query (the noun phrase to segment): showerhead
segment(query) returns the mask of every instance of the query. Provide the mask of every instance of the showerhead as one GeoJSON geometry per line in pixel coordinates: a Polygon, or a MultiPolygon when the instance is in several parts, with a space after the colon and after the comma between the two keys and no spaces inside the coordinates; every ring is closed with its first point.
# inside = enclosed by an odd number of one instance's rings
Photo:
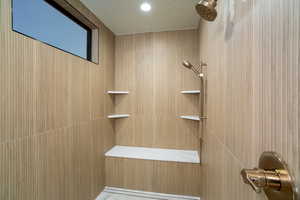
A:
{"type": "Polygon", "coordinates": [[[196,5],[196,9],[199,15],[204,19],[208,21],[214,21],[216,19],[217,15],[217,10],[215,8],[217,4],[217,0],[200,0],[200,2],[196,5]]]}

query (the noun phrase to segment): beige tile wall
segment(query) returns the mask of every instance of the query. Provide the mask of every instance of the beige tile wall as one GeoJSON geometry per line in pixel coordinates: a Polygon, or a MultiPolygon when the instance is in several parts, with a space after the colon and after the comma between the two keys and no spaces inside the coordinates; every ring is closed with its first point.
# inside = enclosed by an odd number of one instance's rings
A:
{"type": "Polygon", "coordinates": [[[114,145],[115,140],[113,132],[113,123],[106,118],[107,114],[113,111],[113,101],[104,91],[114,88],[114,34],[101,24],[100,32],[101,38],[100,43],[101,51],[99,65],[84,60],[14,32],[11,29],[11,0],[0,0],[0,16],[0,122],[0,199],[7,200],[73,200],[94,199],[102,190],[105,182],[104,171],[104,152],[114,145]]]}
{"type": "Polygon", "coordinates": [[[199,89],[199,79],[190,71],[182,67],[181,62],[186,59],[193,63],[197,63],[198,59],[198,35],[196,30],[186,30],[184,31],[174,31],[155,33],[137,34],[121,36],[116,36],[116,56],[115,85],[117,90],[129,90],[131,94],[122,96],[116,97],[115,110],[118,113],[127,113],[131,114],[130,118],[116,121],[115,126],[117,144],[122,145],[152,147],[182,149],[199,149],[198,123],[192,121],[179,119],[179,115],[199,114],[198,95],[186,95],[180,94],[181,90],[195,90],[199,89]]]}
{"type": "Polygon", "coordinates": [[[206,111],[209,118],[206,123],[203,139],[202,158],[202,200],[242,200],[265,199],[264,194],[256,195],[249,186],[244,184],[239,176],[241,168],[251,168],[256,166],[260,155],[264,151],[276,151],[282,155],[289,165],[298,185],[300,184],[299,111],[299,76],[300,2],[296,0],[285,1],[275,0],[230,0],[226,1],[218,1],[218,10],[219,16],[214,23],[201,22],[199,32],[200,59],[208,62],[207,73],[207,104],[206,111]]]}
{"type": "MultiPolygon", "coordinates": [[[[182,115],[199,114],[199,95],[182,95],[180,90],[196,90],[200,88],[200,80],[189,70],[184,68],[181,63],[186,59],[193,63],[197,63],[199,59],[198,46],[198,30],[185,30],[183,31],[171,31],[156,33],[150,33],[116,36],[116,55],[115,82],[116,90],[130,90],[130,95],[115,96],[115,113],[127,113],[131,115],[129,118],[116,120],[115,125],[116,143],[119,145],[164,148],[199,150],[200,144],[199,124],[197,121],[183,120],[178,117],[182,115]]],[[[117,187],[155,192],[200,196],[200,164],[179,163],[113,158],[106,158],[106,185],[117,187]]]]}
{"type": "Polygon", "coordinates": [[[200,165],[191,163],[165,162],[149,160],[128,159],[120,158],[106,158],[106,185],[114,187],[138,190],[154,192],[170,194],[188,195],[195,196],[200,196],[200,184],[201,180],[200,169],[200,165]]]}

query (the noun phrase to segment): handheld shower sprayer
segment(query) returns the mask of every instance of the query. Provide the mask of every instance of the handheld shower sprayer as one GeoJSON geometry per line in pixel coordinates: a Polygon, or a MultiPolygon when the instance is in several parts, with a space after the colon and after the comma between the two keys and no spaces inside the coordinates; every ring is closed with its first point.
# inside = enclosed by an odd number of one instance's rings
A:
{"type": "Polygon", "coordinates": [[[201,62],[200,66],[196,68],[197,67],[195,67],[188,61],[184,60],[182,63],[183,66],[191,70],[198,76],[202,78],[204,76],[202,72],[202,67],[207,66],[207,64],[202,62],[201,62]]]}

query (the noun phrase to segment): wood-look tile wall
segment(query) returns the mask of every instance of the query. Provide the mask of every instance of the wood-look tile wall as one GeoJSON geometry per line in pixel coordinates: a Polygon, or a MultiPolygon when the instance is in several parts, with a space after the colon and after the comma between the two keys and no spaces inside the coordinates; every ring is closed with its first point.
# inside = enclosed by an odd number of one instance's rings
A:
{"type": "Polygon", "coordinates": [[[128,159],[120,158],[106,158],[106,184],[109,186],[129,189],[171,194],[188,195],[196,196],[200,197],[200,184],[201,180],[200,171],[200,164],[184,163],[166,162],[147,160],[128,159]]]}
{"type": "MultiPolygon", "coordinates": [[[[104,26],[100,23],[100,64],[95,64],[11,31],[11,0],[0,0],[0,6],[0,101],[0,199],[11,200],[54,200],[73,200],[94,199],[102,190],[105,182],[104,173],[104,152],[114,145],[113,123],[105,118],[107,114],[113,112],[113,101],[104,91],[114,88],[114,35],[104,26]]],[[[76,6],[82,5],[75,1],[76,6]]]]}
{"type": "Polygon", "coordinates": [[[179,115],[190,114],[199,114],[199,108],[198,102],[199,98],[197,95],[184,95],[179,92],[182,90],[194,90],[199,89],[199,79],[190,71],[182,67],[181,63],[185,59],[193,63],[198,63],[198,36],[196,30],[139,34],[120,36],[116,36],[116,55],[115,86],[117,90],[129,90],[131,94],[122,96],[115,97],[115,113],[127,113],[131,114],[130,118],[115,121],[116,143],[122,145],[152,147],[182,149],[199,149],[199,140],[198,129],[199,123],[191,121],[179,119],[179,115]]]}
{"type": "Polygon", "coordinates": [[[202,159],[202,200],[242,200],[265,199],[263,194],[257,196],[250,186],[244,184],[239,175],[241,169],[256,167],[260,154],[264,151],[275,151],[281,154],[288,163],[299,187],[300,179],[300,151],[299,144],[300,140],[299,127],[299,86],[300,4],[298,0],[283,1],[277,0],[247,0],[243,1],[233,0],[218,1],[218,9],[219,15],[216,21],[211,23],[201,22],[199,32],[200,58],[208,63],[207,72],[207,111],[208,118],[203,138],[202,159]]]}

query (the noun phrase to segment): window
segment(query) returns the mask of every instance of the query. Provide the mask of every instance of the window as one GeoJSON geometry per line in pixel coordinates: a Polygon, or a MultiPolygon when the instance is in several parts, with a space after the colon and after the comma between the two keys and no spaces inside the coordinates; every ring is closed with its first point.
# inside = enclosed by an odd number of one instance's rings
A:
{"type": "Polygon", "coordinates": [[[35,39],[62,50],[91,61],[92,59],[91,53],[92,46],[91,42],[92,32],[91,28],[82,23],[74,17],[52,0],[13,0],[13,30],[20,33],[35,39]]]}

